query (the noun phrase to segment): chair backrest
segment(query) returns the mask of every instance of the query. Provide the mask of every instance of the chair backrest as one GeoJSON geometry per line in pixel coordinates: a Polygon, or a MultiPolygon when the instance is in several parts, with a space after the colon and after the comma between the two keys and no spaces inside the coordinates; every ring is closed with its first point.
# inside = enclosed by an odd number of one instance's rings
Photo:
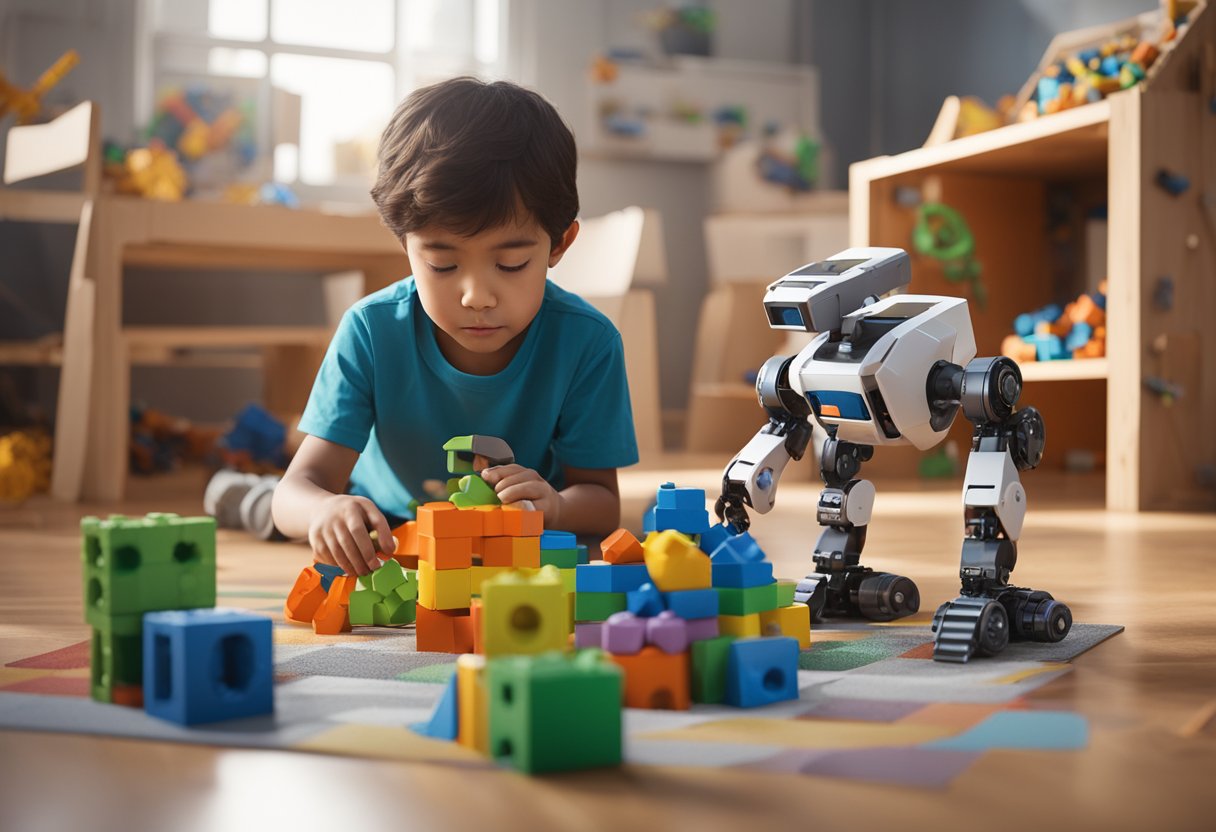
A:
{"type": "Polygon", "coordinates": [[[87,193],[95,193],[99,185],[101,169],[99,108],[93,103],[85,101],[48,123],[13,127],[9,130],[4,162],[3,180],[6,185],[79,166],[84,166],[84,183],[81,189],[87,193]]]}
{"type": "Polygon", "coordinates": [[[558,285],[583,297],[617,297],[625,295],[632,286],[642,237],[645,211],[633,206],[598,217],[580,220],[580,229],[577,239],[558,265],[550,271],[550,276],[558,285]]]}

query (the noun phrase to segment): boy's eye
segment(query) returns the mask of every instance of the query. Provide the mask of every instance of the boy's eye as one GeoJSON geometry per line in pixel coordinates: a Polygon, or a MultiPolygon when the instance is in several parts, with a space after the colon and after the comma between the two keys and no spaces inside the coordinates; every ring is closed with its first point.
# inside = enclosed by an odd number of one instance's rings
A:
{"type": "Polygon", "coordinates": [[[456,269],[456,265],[447,266],[443,267],[436,266],[428,263],[428,267],[433,271],[437,273],[445,273],[454,271],[456,269]]]}
{"type": "Polygon", "coordinates": [[[523,270],[530,262],[530,259],[521,264],[512,266],[508,266],[499,264],[498,267],[501,271],[508,272],[518,272],[523,270]]]}

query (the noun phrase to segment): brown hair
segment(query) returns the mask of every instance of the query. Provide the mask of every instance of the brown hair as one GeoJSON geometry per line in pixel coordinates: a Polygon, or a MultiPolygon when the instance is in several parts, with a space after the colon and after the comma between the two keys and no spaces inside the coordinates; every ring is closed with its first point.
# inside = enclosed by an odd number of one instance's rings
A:
{"type": "Polygon", "coordinates": [[[576,178],[577,157],[573,135],[552,105],[538,94],[506,81],[489,83],[470,77],[459,77],[415,90],[399,105],[379,142],[377,181],[370,192],[385,225],[399,238],[431,224],[466,237],[515,219],[522,207],[536,218],[556,246],[579,212],[576,178]]]}

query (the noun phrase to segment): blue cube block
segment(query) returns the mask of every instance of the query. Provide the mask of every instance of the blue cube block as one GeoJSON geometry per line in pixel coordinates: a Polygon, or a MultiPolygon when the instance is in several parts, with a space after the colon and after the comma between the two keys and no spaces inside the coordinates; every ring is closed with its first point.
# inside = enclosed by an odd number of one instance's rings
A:
{"type": "Polygon", "coordinates": [[[651,583],[647,582],[641,585],[638,589],[626,593],[627,610],[637,616],[642,617],[654,617],[664,610],[663,594],[651,583]]]}
{"type": "Polygon", "coordinates": [[[599,563],[576,566],[576,592],[628,592],[636,590],[650,579],[645,564],[610,564],[599,563]]]}
{"type": "Polygon", "coordinates": [[[709,521],[708,512],[702,507],[694,509],[680,508],[665,508],[661,505],[654,508],[654,531],[676,530],[689,535],[701,534],[709,530],[709,521]]]}
{"type": "Polygon", "coordinates": [[[712,563],[712,583],[713,587],[738,588],[747,588],[766,585],[773,582],[773,568],[771,562],[749,562],[745,563],[712,563]]]}
{"type": "Polygon", "coordinates": [[[643,532],[648,533],[656,530],[656,514],[657,506],[652,506],[647,509],[643,516],[643,532]]]}
{"type": "Polygon", "coordinates": [[[230,609],[205,608],[191,610],[148,613],[143,617],[145,710],[151,715],[184,725],[189,725],[268,714],[274,711],[272,625],[271,618],[230,609]]]}
{"type": "Polygon", "coordinates": [[[797,639],[787,637],[738,639],[730,644],[727,663],[725,702],[731,705],[744,708],[756,707],[799,698],[797,680],[799,645],[797,639]]]}
{"type": "Polygon", "coordinates": [[[677,487],[672,483],[664,483],[658,490],[656,494],[658,508],[703,510],[705,506],[706,496],[704,489],[684,487],[677,487]]]}
{"type": "Polygon", "coordinates": [[[680,617],[689,620],[713,617],[719,615],[719,596],[715,589],[705,589],[683,590],[664,593],[663,598],[667,608],[680,617]]]}
{"type": "Polygon", "coordinates": [[[737,535],[739,531],[731,524],[719,523],[710,527],[701,537],[699,545],[703,552],[711,555],[723,542],[737,535]]]}
{"type": "Polygon", "coordinates": [[[711,553],[711,561],[715,564],[761,562],[766,560],[765,554],[748,531],[726,539],[711,553]]]}
{"type": "Polygon", "coordinates": [[[544,530],[540,537],[540,550],[576,549],[578,544],[574,533],[554,530],[544,530]]]}

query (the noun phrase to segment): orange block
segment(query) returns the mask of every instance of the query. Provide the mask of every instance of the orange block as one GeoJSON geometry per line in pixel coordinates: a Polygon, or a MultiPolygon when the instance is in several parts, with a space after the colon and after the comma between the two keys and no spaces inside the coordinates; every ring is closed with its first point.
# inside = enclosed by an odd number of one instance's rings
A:
{"type": "Polygon", "coordinates": [[[335,635],[351,630],[349,619],[349,596],[358,584],[356,577],[344,575],[334,578],[329,591],[315,615],[312,622],[315,634],[335,635]]]}
{"type": "Polygon", "coordinates": [[[397,546],[394,555],[419,556],[418,525],[417,521],[410,520],[393,530],[393,535],[397,542],[397,546]]]}
{"type": "Polygon", "coordinates": [[[514,505],[505,505],[501,507],[503,522],[503,531],[505,535],[516,537],[525,536],[539,536],[543,531],[543,511],[529,511],[514,505]]]}
{"type": "Polygon", "coordinates": [[[541,562],[540,537],[515,537],[509,538],[512,543],[512,556],[511,565],[516,567],[529,568],[540,568],[541,562]]]}
{"type": "Polygon", "coordinates": [[[309,624],[324,600],[327,594],[321,583],[321,575],[310,565],[301,572],[289,594],[284,607],[284,617],[291,623],[309,624]]]}
{"type": "Polygon", "coordinates": [[[444,538],[461,537],[469,538],[482,535],[482,514],[474,510],[462,510],[448,502],[433,502],[420,505],[417,511],[418,537],[427,536],[435,538],[444,538]]]}
{"type": "Polygon", "coordinates": [[[462,654],[474,652],[476,637],[471,614],[453,618],[454,636],[454,652],[462,654]]]}
{"type": "Polygon", "coordinates": [[[635,536],[626,529],[622,528],[613,533],[602,541],[601,548],[603,560],[611,564],[638,563],[644,562],[644,552],[641,544],[635,536]]]}
{"type": "Polygon", "coordinates": [[[482,614],[482,602],[480,598],[475,598],[471,600],[470,611],[470,618],[472,630],[472,639],[473,641],[472,652],[478,654],[484,654],[482,614]]]}
{"type": "Polygon", "coordinates": [[[419,559],[431,564],[437,570],[468,568],[472,565],[472,537],[435,538],[425,534],[419,534],[419,559]]]}
{"type": "Polygon", "coordinates": [[[482,538],[482,566],[512,566],[513,548],[513,538],[503,536],[482,538]]]}
{"type": "Polygon", "coordinates": [[[482,530],[481,534],[487,537],[504,535],[503,526],[503,514],[501,506],[479,506],[474,509],[482,514],[482,530]]]}
{"type": "Polygon", "coordinates": [[[144,702],[143,687],[140,685],[126,685],[114,684],[111,689],[111,703],[118,705],[136,708],[144,708],[144,702]]]}
{"type": "Polygon", "coordinates": [[[419,555],[401,555],[395,554],[391,557],[400,564],[403,568],[414,570],[418,569],[419,555]]]}
{"type": "Polygon", "coordinates": [[[687,710],[690,706],[689,673],[688,653],[668,654],[653,646],[646,646],[638,654],[610,656],[625,672],[624,703],[627,707],[650,709],[687,710]]]}
{"type": "MultiPolygon", "coordinates": [[[[434,652],[453,653],[458,652],[457,647],[458,641],[456,620],[460,618],[469,618],[469,610],[432,610],[419,604],[416,608],[416,622],[417,652],[434,652]]],[[[468,625],[470,645],[471,645],[471,620],[468,625]]]]}

